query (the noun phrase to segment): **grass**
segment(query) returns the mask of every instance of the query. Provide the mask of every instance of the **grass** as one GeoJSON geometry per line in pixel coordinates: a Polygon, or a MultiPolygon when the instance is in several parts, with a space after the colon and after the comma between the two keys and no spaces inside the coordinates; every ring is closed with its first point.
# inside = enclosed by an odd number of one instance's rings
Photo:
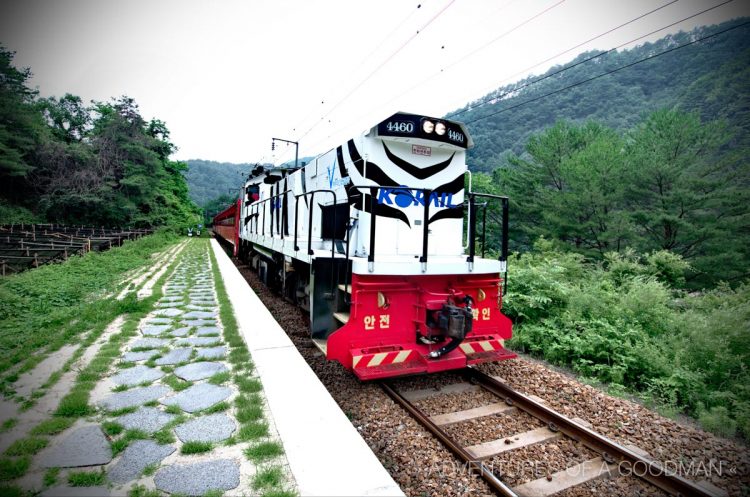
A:
{"type": "Polygon", "coordinates": [[[4,497],[25,497],[28,495],[26,491],[19,487],[15,485],[10,485],[0,484],[0,494],[4,497]]]}
{"type": "Polygon", "coordinates": [[[145,467],[142,473],[145,476],[153,476],[155,473],[159,465],[156,462],[145,467]]]}
{"type": "Polygon", "coordinates": [[[257,394],[246,395],[242,395],[238,396],[235,400],[235,406],[239,409],[254,406],[262,406],[262,400],[260,396],[256,393],[257,394]]]}
{"type": "Polygon", "coordinates": [[[242,425],[238,432],[237,437],[239,441],[249,441],[268,436],[269,433],[268,426],[265,422],[254,422],[252,423],[247,423],[242,425]]]}
{"type": "Polygon", "coordinates": [[[10,430],[15,426],[16,426],[18,422],[18,418],[10,418],[3,422],[0,426],[0,433],[4,433],[10,430]]]}
{"type": "Polygon", "coordinates": [[[169,374],[161,379],[162,383],[169,386],[176,391],[180,391],[184,390],[188,388],[192,385],[192,382],[182,380],[173,374],[169,374]]]}
{"type": "Polygon", "coordinates": [[[57,409],[54,414],[55,416],[64,417],[83,417],[88,415],[91,413],[91,409],[88,404],[89,398],[89,391],[75,390],[65,396],[60,402],[57,409]]]}
{"type": "Polygon", "coordinates": [[[132,347],[130,350],[130,352],[139,352],[152,351],[153,349],[153,347],[143,346],[139,346],[141,347],[132,347]]]}
{"type": "Polygon", "coordinates": [[[229,358],[230,362],[235,363],[246,363],[251,361],[249,353],[241,348],[238,347],[231,350],[229,354],[229,358]]]}
{"type": "Polygon", "coordinates": [[[130,414],[136,412],[138,408],[136,407],[126,407],[119,409],[113,410],[109,412],[110,415],[116,417],[121,416],[126,414],[130,414]]]}
{"type": "Polygon", "coordinates": [[[127,497],[162,497],[162,493],[156,489],[149,489],[142,485],[134,485],[128,492],[127,497]]]}
{"type": "Polygon", "coordinates": [[[15,441],[6,449],[4,454],[10,456],[17,456],[34,455],[48,445],[48,439],[37,437],[27,437],[15,441]]]}
{"type": "Polygon", "coordinates": [[[253,405],[255,406],[246,406],[238,409],[235,416],[238,421],[243,424],[248,422],[261,420],[263,417],[263,410],[261,406],[253,405]]]}
{"type": "Polygon", "coordinates": [[[188,441],[183,444],[180,452],[185,455],[203,453],[211,451],[213,448],[213,444],[209,442],[193,441],[188,441]]]}
{"type": "Polygon", "coordinates": [[[262,442],[245,449],[244,453],[246,457],[256,463],[263,462],[279,456],[283,454],[283,448],[279,443],[271,441],[266,442],[262,442]]]}
{"type": "Polygon", "coordinates": [[[104,472],[100,471],[75,471],[69,473],[67,480],[69,485],[73,487],[81,487],[102,486],[106,484],[106,478],[104,472]]]}
{"type": "Polygon", "coordinates": [[[129,440],[121,438],[111,442],[111,449],[113,457],[119,454],[126,449],[129,444],[129,440]]]}
{"type": "Polygon", "coordinates": [[[143,430],[135,429],[130,429],[124,432],[123,439],[130,441],[137,440],[144,440],[150,438],[149,434],[143,430]]]}
{"type": "Polygon", "coordinates": [[[20,477],[24,475],[30,466],[31,460],[30,456],[24,456],[20,458],[0,458],[0,481],[9,481],[20,477]]]}
{"type": "Polygon", "coordinates": [[[272,489],[262,493],[262,497],[297,497],[298,495],[297,493],[289,490],[279,489],[272,489]]]}
{"type": "Polygon", "coordinates": [[[282,470],[279,466],[270,466],[259,471],[253,476],[251,484],[252,488],[257,491],[271,489],[282,484],[284,480],[284,476],[282,470]]]}
{"type": "Polygon", "coordinates": [[[176,438],[171,429],[163,428],[152,435],[152,437],[157,443],[162,445],[169,444],[175,442],[176,438]]]}
{"type": "Polygon", "coordinates": [[[252,378],[248,378],[244,376],[235,375],[234,381],[237,386],[242,393],[256,393],[262,391],[262,385],[258,379],[252,378]]]}
{"type": "Polygon", "coordinates": [[[213,375],[208,379],[208,382],[215,385],[219,385],[224,383],[230,380],[231,376],[230,372],[221,372],[213,375]]]}
{"type": "Polygon", "coordinates": [[[201,411],[202,414],[212,414],[229,410],[230,406],[227,402],[223,401],[201,411]]]}
{"type": "Polygon", "coordinates": [[[126,385],[122,384],[123,385],[119,385],[112,389],[113,392],[121,392],[129,390],[130,387],[126,385]]]}
{"type": "MultiPolygon", "coordinates": [[[[0,364],[0,373],[10,372],[6,378],[11,379],[19,373],[30,370],[51,353],[70,343],[80,343],[87,346],[101,334],[109,323],[119,314],[130,311],[134,304],[132,299],[123,300],[95,298],[116,287],[127,271],[153,263],[150,255],[175,241],[174,235],[164,232],[131,242],[103,253],[90,253],[82,257],[72,257],[66,263],[49,265],[0,280],[0,342],[4,351],[0,364]],[[8,370],[20,364],[12,373],[8,370]],[[80,336],[88,334],[86,338],[82,340],[80,336]]],[[[60,379],[59,374],[44,386],[47,387],[60,379]]]]}
{"type": "Polygon", "coordinates": [[[175,404],[171,404],[173,405],[168,405],[165,410],[166,413],[171,414],[177,415],[181,415],[183,411],[180,407],[175,404]]]}
{"type": "Polygon", "coordinates": [[[56,417],[41,422],[32,429],[30,433],[32,435],[47,435],[49,436],[58,434],[70,427],[75,422],[75,418],[61,417],[56,417]]]}
{"type": "Polygon", "coordinates": [[[153,401],[149,401],[143,404],[143,406],[148,407],[157,407],[159,406],[159,402],[156,400],[151,400],[153,401]]]}
{"type": "Polygon", "coordinates": [[[102,428],[105,433],[106,434],[111,437],[118,435],[123,432],[124,428],[121,424],[111,421],[107,421],[102,424],[102,428]]]}
{"type": "Polygon", "coordinates": [[[45,473],[43,477],[43,482],[46,487],[54,486],[57,482],[59,476],[60,468],[53,467],[48,469],[45,473]]]}

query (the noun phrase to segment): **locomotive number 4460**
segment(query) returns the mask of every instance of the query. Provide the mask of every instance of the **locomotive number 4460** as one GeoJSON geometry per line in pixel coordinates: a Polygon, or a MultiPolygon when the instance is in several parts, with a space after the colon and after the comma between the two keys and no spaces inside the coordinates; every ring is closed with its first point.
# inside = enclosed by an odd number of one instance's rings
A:
{"type": "Polygon", "coordinates": [[[389,132],[412,133],[414,132],[414,123],[408,122],[393,122],[389,121],[386,126],[386,128],[389,132]]]}

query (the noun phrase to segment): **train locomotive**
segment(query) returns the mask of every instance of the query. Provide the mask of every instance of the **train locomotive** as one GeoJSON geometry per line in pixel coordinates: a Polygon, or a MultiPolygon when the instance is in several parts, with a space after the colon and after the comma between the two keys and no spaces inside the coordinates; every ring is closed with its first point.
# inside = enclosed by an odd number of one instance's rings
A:
{"type": "Polygon", "coordinates": [[[309,314],[311,339],[329,360],[336,360],[362,380],[457,369],[483,362],[505,360],[516,356],[503,347],[512,332],[510,320],[501,312],[507,260],[508,198],[465,191],[466,151],[473,143],[463,123],[399,112],[299,168],[256,166],[241,189],[239,200],[215,219],[215,234],[232,242],[238,256],[253,268],[263,282],[309,314]],[[502,211],[500,260],[477,256],[476,238],[484,238],[484,226],[478,231],[479,213],[492,202],[499,202],[502,211]],[[237,228],[234,233],[225,229],[230,218],[237,228]]]}

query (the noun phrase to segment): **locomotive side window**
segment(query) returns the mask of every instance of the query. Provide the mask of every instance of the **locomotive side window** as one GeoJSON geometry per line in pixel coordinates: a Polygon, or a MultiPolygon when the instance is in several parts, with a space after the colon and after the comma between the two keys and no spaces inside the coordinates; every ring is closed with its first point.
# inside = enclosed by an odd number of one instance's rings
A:
{"type": "Polygon", "coordinates": [[[246,188],[246,193],[248,196],[248,200],[255,201],[259,200],[259,186],[257,185],[251,185],[246,188]]]}
{"type": "Polygon", "coordinates": [[[341,203],[335,205],[321,206],[322,216],[321,234],[323,239],[336,239],[341,240],[346,238],[346,226],[349,216],[349,203],[341,203]],[[334,216],[335,218],[335,226],[334,223],[334,216]]]}

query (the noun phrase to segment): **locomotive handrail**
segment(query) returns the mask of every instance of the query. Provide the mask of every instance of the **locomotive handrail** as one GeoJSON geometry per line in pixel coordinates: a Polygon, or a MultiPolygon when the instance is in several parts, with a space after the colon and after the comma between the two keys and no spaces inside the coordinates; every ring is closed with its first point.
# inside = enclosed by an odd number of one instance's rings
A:
{"type": "MultiPolygon", "coordinates": [[[[470,214],[471,220],[469,224],[469,229],[471,230],[470,243],[469,242],[470,254],[466,261],[473,262],[475,251],[474,238],[476,234],[476,226],[474,216],[474,209],[476,208],[475,199],[477,197],[481,198],[500,199],[502,207],[502,229],[501,252],[498,260],[506,263],[508,255],[508,222],[509,200],[508,196],[502,196],[484,193],[468,192],[470,209],[470,214]]],[[[484,230],[485,226],[483,226],[483,242],[485,234],[484,230]]],[[[483,222],[483,225],[487,223],[483,222]]]]}
{"type": "Polygon", "coordinates": [[[266,208],[265,203],[273,199],[270,196],[269,198],[258,200],[254,203],[256,210],[256,215],[262,218],[260,225],[260,233],[258,233],[258,228],[256,222],[256,228],[254,234],[256,235],[260,234],[261,236],[265,237],[265,220],[266,208]],[[262,217],[260,212],[261,206],[263,209],[262,217]]]}
{"type": "MultiPolygon", "coordinates": [[[[314,197],[316,193],[329,193],[333,195],[334,202],[333,217],[333,231],[331,243],[331,255],[332,263],[330,289],[329,296],[333,298],[335,287],[335,280],[333,268],[333,260],[335,257],[335,238],[336,216],[336,211],[335,207],[338,203],[335,191],[328,189],[320,189],[295,195],[295,222],[294,245],[295,252],[299,250],[297,243],[298,229],[298,207],[300,198],[305,198],[310,195],[308,227],[308,255],[313,255],[312,244],[312,227],[314,204],[314,197]]],[[[321,218],[322,220],[322,211],[321,218]]],[[[321,238],[322,240],[322,231],[321,238]]]]}
{"type": "MultiPolygon", "coordinates": [[[[311,247],[312,245],[312,231],[313,209],[313,201],[316,193],[329,193],[333,195],[334,201],[334,206],[338,204],[337,200],[337,196],[334,190],[326,189],[319,189],[295,195],[295,222],[294,245],[294,250],[299,252],[298,239],[298,207],[300,198],[304,198],[309,195],[311,196],[310,201],[308,227],[308,255],[313,255],[314,253],[311,247]]],[[[335,244],[332,239],[331,256],[332,260],[335,256],[335,244]]],[[[336,214],[336,210],[334,209],[333,214],[334,236],[335,239],[336,214]]]]}
{"type": "MultiPolygon", "coordinates": [[[[507,268],[509,219],[508,221],[509,207],[509,200],[507,196],[502,196],[483,193],[468,192],[469,202],[469,223],[468,227],[469,241],[469,254],[466,261],[473,265],[475,254],[476,222],[475,216],[476,204],[475,197],[501,200],[502,209],[501,252],[498,260],[504,264],[503,295],[507,292],[507,268]]],[[[482,248],[482,256],[484,256],[486,244],[485,245],[486,229],[486,216],[487,202],[483,207],[482,248]]]]}
{"type": "Polygon", "coordinates": [[[274,235],[274,216],[273,214],[274,210],[280,210],[281,212],[280,217],[277,213],[277,220],[281,225],[278,231],[281,239],[284,239],[284,223],[286,216],[286,209],[283,208],[283,206],[278,208],[274,207],[276,202],[280,197],[284,203],[285,199],[285,196],[292,191],[288,189],[284,191],[284,192],[269,196],[269,198],[263,200],[263,202],[270,201],[274,202],[271,207],[270,222],[270,236],[273,237],[274,235]]]}

